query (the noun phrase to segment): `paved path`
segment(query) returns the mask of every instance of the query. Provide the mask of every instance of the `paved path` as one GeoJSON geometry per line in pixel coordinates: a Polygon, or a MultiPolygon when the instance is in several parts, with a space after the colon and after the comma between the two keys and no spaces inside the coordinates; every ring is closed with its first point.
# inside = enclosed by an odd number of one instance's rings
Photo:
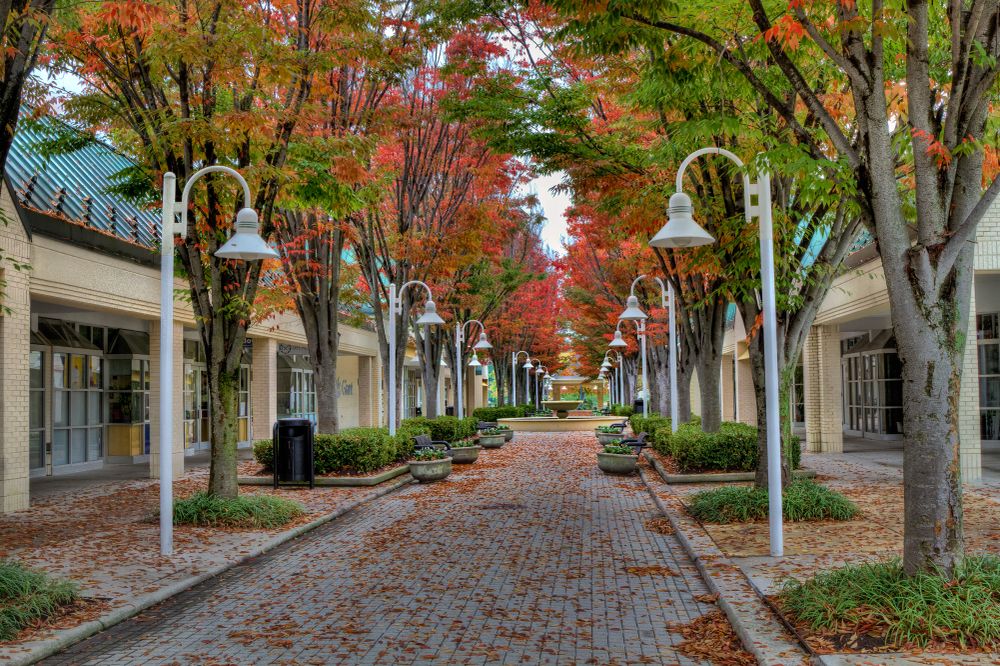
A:
{"type": "Polygon", "coordinates": [[[658,512],[638,478],[606,477],[596,470],[594,439],[588,434],[521,435],[499,451],[485,451],[477,463],[432,486],[412,486],[367,505],[247,565],[235,569],[44,662],[72,664],[466,664],[691,664],[669,646],[681,639],[669,630],[670,623],[686,623],[715,607],[692,599],[708,590],[675,538],[648,529],[644,524],[658,512]]]}

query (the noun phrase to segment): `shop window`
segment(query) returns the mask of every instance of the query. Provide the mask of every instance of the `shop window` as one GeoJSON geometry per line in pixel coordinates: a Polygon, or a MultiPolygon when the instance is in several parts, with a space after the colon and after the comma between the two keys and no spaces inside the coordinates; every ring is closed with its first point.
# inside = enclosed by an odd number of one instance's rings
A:
{"type": "Polygon", "coordinates": [[[315,422],[316,418],[316,399],[314,373],[308,359],[307,355],[303,353],[283,353],[279,351],[278,357],[277,380],[277,409],[279,418],[307,418],[315,422]]]}
{"type": "Polygon", "coordinates": [[[44,406],[45,404],[45,383],[44,370],[45,352],[38,350],[31,350],[29,354],[29,464],[31,469],[42,469],[46,467],[44,406]]]}
{"type": "Polygon", "coordinates": [[[979,390],[981,436],[982,440],[995,441],[1000,440],[1000,313],[986,313],[977,315],[979,390]]]}
{"type": "Polygon", "coordinates": [[[902,392],[901,363],[895,349],[891,329],[878,334],[866,342],[859,338],[853,338],[842,345],[842,349],[851,351],[842,358],[842,376],[844,384],[844,425],[847,430],[863,436],[871,435],[896,437],[902,435],[902,392]]]}
{"type": "Polygon", "coordinates": [[[103,359],[97,356],[62,352],[55,352],[53,356],[53,432],[52,465],[76,464],[97,461],[103,457],[102,381],[103,373],[103,359]]]}

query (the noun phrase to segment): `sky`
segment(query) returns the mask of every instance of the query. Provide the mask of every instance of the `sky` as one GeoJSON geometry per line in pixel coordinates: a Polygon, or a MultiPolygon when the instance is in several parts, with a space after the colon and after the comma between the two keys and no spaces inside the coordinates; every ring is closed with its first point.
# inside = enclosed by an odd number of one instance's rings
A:
{"type": "Polygon", "coordinates": [[[565,247],[562,239],[568,234],[564,212],[571,204],[569,196],[565,193],[553,194],[550,190],[563,180],[564,174],[559,172],[555,174],[537,177],[532,183],[544,212],[546,220],[542,230],[542,240],[557,254],[561,256],[565,254],[565,247]]]}

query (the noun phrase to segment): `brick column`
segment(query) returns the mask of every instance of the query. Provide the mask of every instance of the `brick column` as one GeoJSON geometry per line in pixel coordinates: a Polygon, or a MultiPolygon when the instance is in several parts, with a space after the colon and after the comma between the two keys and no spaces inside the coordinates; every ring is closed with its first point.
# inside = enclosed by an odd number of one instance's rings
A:
{"type": "Polygon", "coordinates": [[[752,371],[750,359],[738,360],[738,372],[736,392],[736,400],[739,407],[739,421],[743,423],[756,426],[757,424],[756,409],[756,402],[752,377],[752,371]]]}
{"type": "Polygon", "coordinates": [[[360,356],[358,360],[358,397],[359,425],[363,427],[371,427],[375,425],[377,410],[377,397],[375,392],[374,373],[374,357],[360,356]]]}
{"type": "Polygon", "coordinates": [[[270,439],[273,426],[277,419],[277,358],[278,342],[271,338],[253,338],[250,396],[251,404],[251,424],[252,440],[270,439]]]}
{"type": "Polygon", "coordinates": [[[734,357],[731,355],[723,355],[721,363],[721,385],[722,389],[721,406],[722,420],[727,421],[735,421],[735,415],[734,391],[733,376],[733,362],[734,357]]]}
{"type": "Polygon", "coordinates": [[[811,452],[838,453],[843,452],[843,423],[840,339],[839,325],[812,326],[805,343],[803,355],[804,394],[807,450],[811,452]]]}
{"type": "Polygon", "coordinates": [[[963,482],[973,482],[982,480],[982,468],[979,390],[978,339],[976,317],[976,294],[973,286],[970,304],[970,315],[962,364],[963,364],[959,398],[959,460],[963,482]]]}
{"type": "MultiPolygon", "coordinates": [[[[173,421],[173,442],[170,448],[173,458],[172,470],[175,480],[184,474],[183,390],[183,337],[184,329],[182,324],[173,323],[173,377],[172,386],[167,389],[173,392],[173,413],[169,416],[173,421]]],[[[150,377],[151,381],[150,400],[150,415],[151,443],[149,465],[151,478],[159,478],[159,466],[160,444],[159,430],[161,414],[159,408],[160,393],[163,389],[160,378],[160,324],[158,320],[152,323],[150,334],[150,377]]]]}
{"type": "MultiPolygon", "coordinates": [[[[0,270],[0,278],[6,280],[3,297],[4,303],[12,312],[0,315],[0,428],[0,514],[27,509],[29,505],[29,371],[28,360],[30,345],[30,312],[29,279],[27,271],[0,270]]],[[[3,238],[4,252],[9,252],[12,244],[20,246],[23,242],[15,239],[3,238]]],[[[19,261],[26,261],[21,255],[28,251],[26,246],[18,248],[14,258],[19,261]]],[[[15,219],[9,223],[20,228],[20,223],[15,219]]]]}

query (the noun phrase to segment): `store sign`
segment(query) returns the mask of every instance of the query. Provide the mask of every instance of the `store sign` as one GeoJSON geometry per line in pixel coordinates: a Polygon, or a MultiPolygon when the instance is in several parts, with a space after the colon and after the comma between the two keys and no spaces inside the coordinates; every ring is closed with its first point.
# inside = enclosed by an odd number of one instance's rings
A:
{"type": "Polygon", "coordinates": [[[292,356],[293,355],[299,355],[308,357],[309,355],[308,349],[302,347],[283,344],[278,344],[278,351],[280,354],[292,356]]]}

